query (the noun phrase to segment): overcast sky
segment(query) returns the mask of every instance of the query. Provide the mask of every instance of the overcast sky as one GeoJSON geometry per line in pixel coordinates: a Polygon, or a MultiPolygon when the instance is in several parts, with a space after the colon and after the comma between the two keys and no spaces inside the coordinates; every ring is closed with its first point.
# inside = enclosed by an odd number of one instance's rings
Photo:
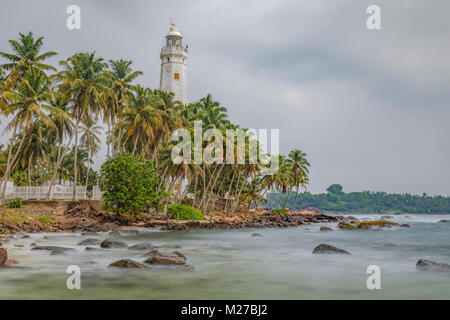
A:
{"type": "MultiPolygon", "coordinates": [[[[134,68],[144,72],[138,83],[153,88],[159,87],[160,64],[159,53],[171,16],[189,46],[188,73],[189,101],[194,101],[210,93],[228,109],[232,121],[248,128],[279,128],[281,153],[298,147],[307,153],[312,164],[309,191],[322,193],[332,183],[341,183],[346,191],[370,190],[403,193],[421,193],[450,195],[450,22],[450,2],[446,0],[338,0],[312,0],[292,1],[269,0],[120,1],[116,0],[64,1],[60,0],[20,1],[2,1],[0,15],[0,51],[11,52],[7,40],[17,38],[18,32],[32,31],[37,36],[44,36],[44,51],[58,51],[59,56],[49,61],[55,64],[76,52],[93,51],[106,59],[132,59],[134,68]],[[380,5],[382,30],[369,31],[366,26],[366,8],[372,4],[380,5]],[[66,9],[71,3],[81,7],[81,30],[67,30],[66,25],[66,9]]],[[[103,162],[105,153],[104,149],[96,160],[96,169],[103,162]]]]}

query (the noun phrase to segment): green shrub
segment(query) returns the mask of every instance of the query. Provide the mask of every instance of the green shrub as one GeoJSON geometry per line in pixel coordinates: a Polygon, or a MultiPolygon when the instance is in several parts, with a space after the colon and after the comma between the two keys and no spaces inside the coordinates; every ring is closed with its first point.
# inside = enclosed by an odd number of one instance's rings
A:
{"type": "MultiPolygon", "coordinates": [[[[102,196],[105,202],[105,208],[116,214],[137,214],[152,207],[157,207],[164,196],[167,195],[167,192],[158,192],[159,180],[154,167],[151,161],[145,160],[141,157],[137,159],[130,154],[120,154],[115,157],[106,161],[102,166],[100,172],[99,187],[104,192],[102,196]]],[[[163,186],[160,190],[165,190],[163,186]]]]}
{"type": "Polygon", "coordinates": [[[275,214],[282,215],[287,215],[288,212],[284,209],[277,209],[273,210],[274,215],[275,214]]]}
{"type": "Polygon", "coordinates": [[[9,200],[7,203],[7,207],[10,208],[22,208],[22,200],[20,198],[16,198],[16,199],[9,200]]]}
{"type": "Polygon", "coordinates": [[[181,204],[174,204],[172,205],[168,205],[167,208],[167,212],[170,216],[171,218],[179,220],[204,220],[204,215],[197,209],[190,206],[185,205],[181,204]]]}

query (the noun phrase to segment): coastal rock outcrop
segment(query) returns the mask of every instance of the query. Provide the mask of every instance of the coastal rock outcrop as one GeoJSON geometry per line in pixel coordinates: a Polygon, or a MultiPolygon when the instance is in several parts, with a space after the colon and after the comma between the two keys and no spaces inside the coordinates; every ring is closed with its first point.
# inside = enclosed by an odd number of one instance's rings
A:
{"type": "Polygon", "coordinates": [[[0,264],[4,264],[8,259],[8,254],[6,249],[2,248],[0,248],[0,264]]]}
{"type": "Polygon", "coordinates": [[[263,237],[263,235],[259,233],[252,233],[251,237],[263,237]]]}
{"type": "Polygon", "coordinates": [[[184,265],[186,259],[176,254],[170,253],[172,254],[160,253],[158,254],[152,255],[144,261],[145,263],[152,264],[173,265],[184,265]]]}
{"type": "Polygon", "coordinates": [[[145,243],[140,243],[133,245],[128,248],[130,250],[136,250],[140,251],[141,250],[150,250],[154,247],[148,242],[143,242],[145,243]]]}
{"type": "Polygon", "coordinates": [[[148,269],[149,267],[143,264],[130,259],[121,259],[110,264],[108,267],[118,268],[133,269],[148,269]]]}
{"type": "Polygon", "coordinates": [[[82,241],[77,244],[77,246],[85,246],[96,245],[100,245],[100,244],[102,241],[98,239],[89,238],[89,239],[82,240],[82,241]]]}
{"type": "Polygon", "coordinates": [[[402,226],[406,227],[406,225],[400,225],[397,223],[391,221],[385,220],[362,221],[353,220],[351,221],[345,221],[341,222],[338,224],[338,228],[343,229],[371,229],[372,227],[376,227],[380,228],[396,226],[402,226]]]}
{"type": "Polygon", "coordinates": [[[450,266],[449,264],[441,263],[429,260],[424,259],[420,259],[416,264],[416,268],[422,270],[430,271],[445,272],[450,272],[450,266]]]}
{"type": "Polygon", "coordinates": [[[107,239],[103,241],[100,246],[103,248],[109,248],[107,249],[116,248],[127,248],[128,246],[126,243],[120,240],[114,239],[107,239]]]}
{"type": "Polygon", "coordinates": [[[35,246],[31,248],[31,250],[36,251],[36,250],[47,251],[51,251],[51,252],[55,250],[66,252],[71,251],[75,251],[75,249],[71,248],[64,247],[52,246],[35,246]]]}
{"type": "Polygon", "coordinates": [[[314,249],[312,253],[315,254],[343,254],[347,255],[351,254],[347,251],[342,249],[340,249],[331,245],[325,244],[321,244],[314,248],[314,249]]]}
{"type": "Polygon", "coordinates": [[[329,227],[325,226],[321,226],[320,229],[320,231],[324,232],[333,231],[333,229],[329,227]]]}

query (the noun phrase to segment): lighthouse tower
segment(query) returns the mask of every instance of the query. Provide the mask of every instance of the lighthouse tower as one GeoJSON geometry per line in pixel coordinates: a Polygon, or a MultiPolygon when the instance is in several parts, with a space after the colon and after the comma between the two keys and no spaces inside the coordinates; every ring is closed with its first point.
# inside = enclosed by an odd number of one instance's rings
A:
{"type": "Polygon", "coordinates": [[[165,44],[160,53],[161,63],[160,85],[160,89],[167,92],[174,92],[174,99],[180,101],[184,104],[187,103],[187,72],[186,65],[188,54],[187,47],[183,47],[182,41],[183,37],[181,33],[178,30],[174,23],[171,22],[169,32],[165,38],[165,44]]]}

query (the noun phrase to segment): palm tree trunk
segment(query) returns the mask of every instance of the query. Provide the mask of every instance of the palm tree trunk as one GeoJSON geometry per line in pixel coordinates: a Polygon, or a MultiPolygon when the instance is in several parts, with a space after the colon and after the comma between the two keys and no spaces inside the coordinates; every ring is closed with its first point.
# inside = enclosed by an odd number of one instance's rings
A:
{"type": "Polygon", "coordinates": [[[78,146],[78,130],[80,115],[80,111],[78,107],[77,114],[77,122],[75,126],[74,132],[75,136],[74,151],[74,176],[73,183],[74,181],[73,188],[73,196],[72,200],[75,201],[76,199],[77,176],[77,166],[78,146]]]}
{"type": "Polygon", "coordinates": [[[296,195],[294,203],[293,210],[296,210],[296,205],[299,193],[299,185],[297,185],[296,188],[296,195]]]}
{"type": "Polygon", "coordinates": [[[284,194],[283,192],[280,192],[280,197],[279,202],[277,208],[278,209],[280,209],[280,205],[281,205],[282,198],[284,194]]]}
{"type": "Polygon", "coordinates": [[[287,204],[287,202],[290,196],[291,192],[290,189],[287,193],[287,195],[286,199],[284,203],[283,209],[285,209],[287,204]]]}
{"type": "Polygon", "coordinates": [[[244,177],[242,185],[239,190],[237,197],[235,201],[235,204],[232,211],[234,212],[237,208],[239,204],[239,201],[241,193],[245,185],[248,178],[248,176],[250,172],[250,170],[245,170],[247,171],[245,177],[244,177]]]}
{"type": "Polygon", "coordinates": [[[28,165],[28,185],[31,186],[31,164],[33,153],[34,152],[32,152],[29,158],[28,165]]]}
{"type": "Polygon", "coordinates": [[[85,184],[86,190],[87,191],[89,180],[89,175],[91,164],[91,151],[89,151],[88,162],[88,167],[86,176],[86,180],[85,184]]]}
{"type": "Polygon", "coordinates": [[[224,212],[227,214],[228,207],[231,190],[234,180],[235,176],[234,172],[232,172],[232,177],[229,188],[227,193],[227,197],[224,209],[224,212]]]}
{"type": "Polygon", "coordinates": [[[246,211],[245,217],[246,216],[247,216],[249,212],[252,202],[252,200],[250,200],[247,206],[246,211]]]}
{"type": "Polygon", "coordinates": [[[196,174],[195,177],[195,184],[194,188],[193,201],[192,207],[195,207],[196,195],[197,186],[198,182],[198,174],[196,174]]]}
{"type": "Polygon", "coordinates": [[[4,203],[4,199],[6,191],[7,183],[9,176],[10,172],[12,171],[13,165],[16,161],[21,150],[24,142],[25,141],[26,133],[24,132],[14,156],[10,163],[8,163],[3,179],[3,189],[1,195],[0,203],[1,205],[4,203]]]}

